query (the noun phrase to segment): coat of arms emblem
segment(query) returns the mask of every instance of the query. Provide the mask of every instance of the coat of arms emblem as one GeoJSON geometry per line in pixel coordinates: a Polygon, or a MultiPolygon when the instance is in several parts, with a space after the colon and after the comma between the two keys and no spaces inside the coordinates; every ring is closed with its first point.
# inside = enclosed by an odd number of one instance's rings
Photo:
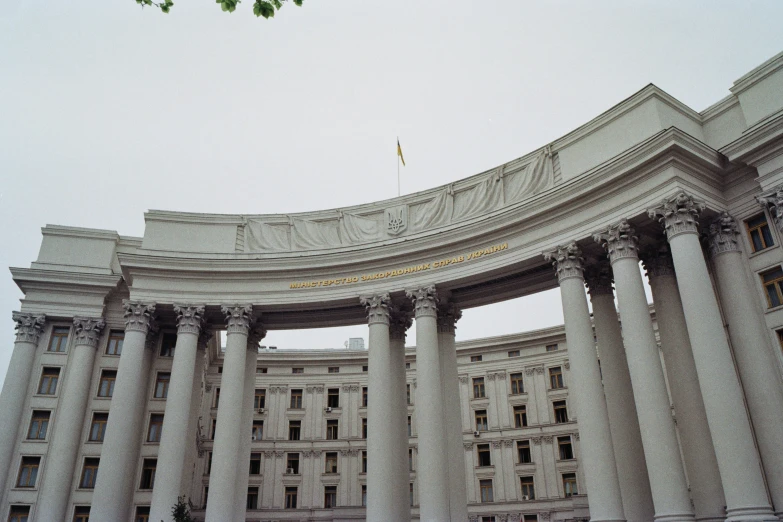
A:
{"type": "Polygon", "coordinates": [[[389,235],[398,235],[407,228],[408,220],[408,209],[407,205],[396,206],[385,210],[386,218],[386,230],[389,235]]]}

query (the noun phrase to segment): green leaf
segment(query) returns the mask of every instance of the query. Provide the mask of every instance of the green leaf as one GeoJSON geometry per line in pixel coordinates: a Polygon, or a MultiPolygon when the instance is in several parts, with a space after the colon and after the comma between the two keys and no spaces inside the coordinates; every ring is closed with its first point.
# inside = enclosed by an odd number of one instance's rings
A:
{"type": "Polygon", "coordinates": [[[262,16],[266,19],[274,17],[275,11],[273,5],[269,1],[263,0],[256,0],[256,2],[254,5],[254,13],[258,16],[262,16]]]}
{"type": "Polygon", "coordinates": [[[282,4],[280,0],[272,0],[272,2],[277,9],[279,10],[282,6],[282,4]]]}
{"type": "Polygon", "coordinates": [[[301,7],[303,3],[303,0],[293,0],[294,4],[301,7]]]}

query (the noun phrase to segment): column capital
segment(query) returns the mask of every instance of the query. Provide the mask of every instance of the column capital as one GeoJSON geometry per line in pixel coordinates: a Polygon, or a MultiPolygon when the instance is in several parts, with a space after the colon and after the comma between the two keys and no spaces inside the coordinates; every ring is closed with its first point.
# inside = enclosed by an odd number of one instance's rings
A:
{"type": "Polygon", "coordinates": [[[197,344],[198,349],[206,348],[207,344],[214,334],[214,331],[211,325],[204,323],[201,328],[198,339],[197,344]]]}
{"type": "Polygon", "coordinates": [[[769,211],[780,231],[783,230],[783,222],[781,219],[783,216],[783,185],[774,188],[772,192],[765,196],[759,196],[755,198],[761,207],[769,211]]]}
{"type": "Polygon", "coordinates": [[[266,338],[267,330],[261,323],[257,323],[248,329],[248,336],[247,347],[248,351],[258,351],[258,346],[262,339],[266,338]]]}
{"type": "Polygon", "coordinates": [[[610,264],[606,260],[602,260],[587,266],[584,273],[584,277],[586,285],[591,296],[604,295],[608,295],[613,296],[613,276],[610,264]]]}
{"type": "Polygon", "coordinates": [[[401,341],[404,343],[406,339],[406,332],[412,325],[413,319],[408,311],[403,311],[395,307],[393,307],[390,314],[390,339],[396,341],[401,341]]]}
{"type": "Polygon", "coordinates": [[[462,311],[453,303],[449,303],[439,307],[438,311],[437,322],[438,332],[454,335],[456,328],[456,324],[462,316],[462,311]]]}
{"type": "Polygon", "coordinates": [[[414,305],[415,313],[415,318],[424,317],[433,317],[437,318],[437,307],[439,300],[436,289],[434,285],[406,291],[406,296],[411,299],[414,305]]]}
{"type": "Polygon", "coordinates": [[[205,305],[181,304],[174,304],[173,309],[176,314],[177,334],[187,333],[197,335],[199,334],[204,325],[204,317],[205,305]]]}
{"type": "Polygon", "coordinates": [[[92,318],[74,317],[73,322],[75,333],[75,345],[85,345],[93,348],[97,348],[99,338],[106,324],[103,318],[92,318]]]}
{"type": "Polygon", "coordinates": [[[146,334],[152,330],[155,323],[155,311],[156,305],[153,303],[146,303],[139,301],[123,300],[125,327],[126,331],[139,331],[146,334]]]}
{"type": "Polygon", "coordinates": [[[642,262],[647,274],[647,278],[654,278],[660,276],[675,276],[673,260],[668,245],[661,245],[660,247],[648,249],[642,256],[642,262]]]}
{"type": "Polygon", "coordinates": [[[584,260],[581,256],[581,251],[574,241],[564,246],[557,246],[554,250],[542,253],[546,261],[551,261],[556,271],[559,283],[569,278],[583,278],[584,265],[583,267],[584,260]]]}
{"type": "Polygon", "coordinates": [[[689,233],[698,234],[698,219],[699,215],[706,207],[705,203],[696,199],[681,190],[675,195],[663,200],[660,206],[652,208],[647,211],[650,218],[658,220],[663,226],[669,241],[680,234],[689,233]]]}
{"type": "Polygon", "coordinates": [[[225,305],[221,306],[222,313],[226,316],[227,334],[237,333],[247,335],[251,326],[255,320],[253,313],[253,307],[249,304],[235,304],[233,305],[225,305]]]}
{"type": "Polygon", "coordinates": [[[593,234],[593,239],[604,247],[608,252],[610,263],[627,258],[638,260],[638,238],[635,234],[635,230],[631,226],[626,219],[621,219],[617,224],[611,225],[603,232],[598,232],[593,234]]]}
{"type": "Polygon", "coordinates": [[[390,325],[390,314],[389,305],[391,301],[389,293],[384,293],[376,295],[360,297],[360,302],[366,309],[368,316],[368,325],[379,324],[390,325]]]}
{"type": "Polygon", "coordinates": [[[42,333],[45,322],[45,314],[32,314],[13,311],[12,314],[12,319],[15,323],[16,335],[16,342],[21,342],[37,344],[42,333]]]}
{"type": "Polygon", "coordinates": [[[710,223],[707,239],[708,247],[710,255],[714,257],[727,252],[740,252],[740,244],[738,238],[739,232],[739,228],[735,220],[728,212],[722,211],[719,216],[710,223]]]}

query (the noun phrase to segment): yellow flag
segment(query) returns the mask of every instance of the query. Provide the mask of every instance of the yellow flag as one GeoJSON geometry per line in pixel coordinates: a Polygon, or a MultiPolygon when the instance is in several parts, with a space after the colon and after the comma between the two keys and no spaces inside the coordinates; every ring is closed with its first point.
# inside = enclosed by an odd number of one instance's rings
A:
{"type": "Polygon", "coordinates": [[[401,148],[399,141],[399,139],[397,139],[397,149],[398,155],[403,165],[404,166],[405,166],[405,162],[401,148]]]}

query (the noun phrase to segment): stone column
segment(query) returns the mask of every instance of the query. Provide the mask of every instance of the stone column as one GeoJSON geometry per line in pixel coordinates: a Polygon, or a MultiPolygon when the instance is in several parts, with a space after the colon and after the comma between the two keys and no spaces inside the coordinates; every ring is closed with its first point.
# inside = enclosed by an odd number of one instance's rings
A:
{"type": "Polygon", "coordinates": [[[105,324],[104,319],[74,318],[75,340],[66,369],[67,373],[60,395],[53,435],[48,452],[47,469],[41,487],[36,513],[37,518],[41,520],[66,520],[71,481],[76,467],[76,461],[81,441],[82,428],[91,384],[91,378],[98,342],[105,324]]]}
{"type": "Polygon", "coordinates": [[[189,440],[187,432],[195,372],[198,347],[198,339],[203,325],[204,305],[174,305],[174,310],[177,315],[178,332],[164,416],[163,430],[158,455],[158,464],[150,511],[151,520],[172,521],[171,509],[176,503],[181,491],[182,468],[189,440]]]}
{"type": "Polygon", "coordinates": [[[447,451],[444,442],[446,435],[443,417],[444,405],[442,396],[441,373],[441,365],[438,346],[437,321],[437,310],[438,298],[434,285],[407,291],[407,295],[413,302],[415,308],[417,365],[416,373],[417,385],[416,407],[418,423],[419,467],[417,475],[420,497],[420,518],[422,522],[448,522],[450,518],[450,500],[447,451]]]}
{"type": "Polygon", "coordinates": [[[242,418],[239,430],[240,438],[240,446],[238,464],[236,469],[235,514],[235,522],[245,522],[246,516],[247,493],[249,482],[249,464],[251,452],[252,436],[252,426],[254,415],[255,380],[258,354],[258,346],[261,340],[266,336],[266,331],[258,324],[249,330],[247,349],[245,355],[244,378],[244,387],[242,403],[242,418]]]}
{"type": "Polygon", "coordinates": [[[249,435],[242,430],[242,416],[247,347],[250,328],[254,321],[252,305],[233,305],[221,307],[227,321],[227,341],[221,381],[221,393],[217,416],[209,494],[206,515],[206,520],[232,520],[235,514],[236,488],[236,477],[239,460],[242,435],[249,435]]]}
{"type": "Polygon", "coordinates": [[[394,374],[394,368],[389,329],[390,323],[389,294],[361,297],[361,303],[367,308],[369,329],[368,366],[368,427],[367,440],[368,462],[367,491],[367,521],[402,520],[410,514],[402,500],[407,489],[407,480],[403,483],[397,469],[397,461],[406,459],[397,436],[396,438],[398,414],[395,409],[399,405],[395,398],[395,393],[405,393],[394,389],[398,379],[394,374]]]}
{"type": "Polygon", "coordinates": [[[645,257],[644,262],[652,292],[659,333],[677,424],[679,428],[681,444],[697,521],[721,522],[725,520],[724,511],[725,502],[720,475],[700,389],[686,324],[671,258],[665,246],[663,251],[655,250],[645,257]]]}
{"type": "Polygon", "coordinates": [[[580,432],[591,449],[583,458],[591,517],[592,521],[625,521],[622,503],[622,498],[613,449],[606,402],[604,397],[587,300],[584,288],[582,253],[574,242],[566,246],[559,246],[553,251],[544,253],[545,258],[552,261],[556,271],[560,287],[569,357],[572,364],[571,372],[573,391],[568,397],[575,403],[579,416],[580,432]]]}
{"type": "Polygon", "coordinates": [[[470,400],[469,379],[468,375],[461,375],[459,378],[459,386],[461,403],[466,405],[465,409],[461,409],[461,427],[463,432],[469,432],[473,431],[470,416],[470,410],[467,406],[470,400]]]}
{"type": "Polygon", "coordinates": [[[663,223],[670,246],[699,382],[725,494],[729,521],[776,520],[768,501],[758,455],[755,448],[750,424],[745,411],[742,390],[736,373],[713,289],[698,237],[698,216],[704,204],[681,192],[649,211],[649,215],[663,223]]]}
{"type": "Polygon", "coordinates": [[[397,459],[395,472],[398,476],[399,484],[405,484],[405,489],[399,501],[404,507],[403,512],[403,520],[410,520],[411,516],[410,505],[408,493],[409,471],[407,455],[408,451],[407,419],[406,379],[405,356],[405,348],[406,332],[412,324],[412,319],[408,313],[395,309],[390,318],[391,363],[393,388],[394,392],[392,398],[394,402],[393,408],[388,414],[395,416],[393,437],[395,444],[395,455],[401,455],[406,457],[397,459]]]}
{"type": "Polygon", "coordinates": [[[117,400],[112,400],[101,455],[99,478],[96,482],[89,519],[99,522],[114,522],[127,519],[131,510],[136,473],[144,423],[143,417],[148,389],[147,385],[154,337],[148,342],[148,334],[154,334],[157,328],[154,324],[155,305],[134,301],[124,300],[125,336],[117,372],[113,396],[117,400]]]}
{"type": "Polygon", "coordinates": [[[734,350],[734,356],[744,390],[776,515],[783,516],[783,435],[783,390],[776,366],[777,362],[769,340],[768,331],[754,286],[747,276],[738,238],[739,231],[735,220],[725,212],[711,224],[709,232],[709,247],[722,306],[728,325],[728,331],[734,350]]]}
{"type": "Polygon", "coordinates": [[[45,323],[45,315],[12,312],[12,318],[16,325],[16,340],[0,396],[0,418],[5,419],[0,425],[0,486],[5,486],[6,477],[16,477],[15,473],[11,473],[10,466],[24,408],[25,399],[28,393],[33,365],[35,358],[37,345],[45,323]]]}
{"type": "MultiPolygon", "coordinates": [[[[694,516],[689,496],[674,423],[671,414],[669,399],[639,267],[637,248],[637,238],[625,219],[618,224],[610,226],[607,231],[594,235],[594,239],[607,247],[612,268],[622,324],[623,338],[636,406],[657,521],[694,521],[694,516]]],[[[586,441],[585,446],[590,447],[590,443],[586,441]]]]}
{"type": "Polygon", "coordinates": [[[443,412],[444,418],[446,452],[447,456],[451,522],[464,522],[468,521],[466,482],[466,472],[464,462],[464,453],[462,435],[460,398],[455,338],[456,323],[463,314],[453,303],[442,306],[438,313],[438,332],[439,354],[442,373],[441,378],[442,393],[444,408],[443,412]]]}
{"type": "Polygon", "coordinates": [[[594,324],[612,438],[624,510],[628,522],[646,522],[654,519],[654,509],[629,370],[613,294],[611,268],[607,261],[602,261],[588,268],[585,277],[592,305],[594,324]]]}
{"type": "MultiPolygon", "coordinates": [[[[466,470],[470,470],[472,471],[466,474],[466,490],[468,502],[473,503],[478,501],[476,494],[476,488],[473,471],[475,467],[474,444],[469,442],[463,442],[464,458],[466,470]]],[[[419,459],[417,463],[417,478],[419,474],[420,464],[421,459],[419,459]]],[[[418,498],[422,498],[420,494],[418,498]]]]}

